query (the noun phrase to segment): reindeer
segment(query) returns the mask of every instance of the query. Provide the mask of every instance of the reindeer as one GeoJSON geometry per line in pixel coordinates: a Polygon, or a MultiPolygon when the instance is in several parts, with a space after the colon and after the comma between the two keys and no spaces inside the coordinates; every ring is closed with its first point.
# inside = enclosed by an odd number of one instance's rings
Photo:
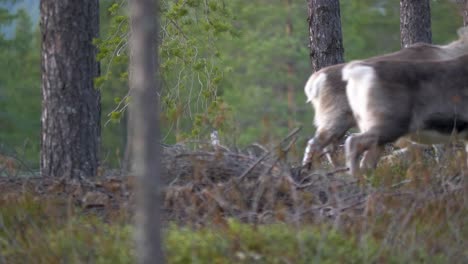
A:
{"type": "MultiPolygon", "coordinates": [[[[356,123],[346,95],[346,86],[347,82],[342,77],[342,71],[346,64],[339,64],[324,68],[312,74],[305,86],[305,93],[307,97],[307,102],[311,103],[315,110],[315,114],[314,123],[317,129],[313,138],[308,141],[303,160],[303,166],[311,165],[314,158],[320,154],[326,149],[327,152],[334,149],[334,147],[344,136],[349,129],[356,126],[356,123]]],[[[454,58],[468,53],[468,27],[458,29],[459,39],[447,45],[442,46],[419,43],[403,49],[397,52],[370,58],[364,61],[371,62],[383,60],[392,60],[396,61],[405,60],[437,60],[454,58]]],[[[374,167],[377,161],[367,158],[367,153],[363,160],[363,164],[369,167],[374,167]]],[[[329,157],[335,167],[335,164],[332,158],[329,157]]],[[[369,156],[376,156],[370,153],[369,156]]]]}
{"type": "Polygon", "coordinates": [[[449,140],[464,140],[468,152],[468,55],[464,55],[454,59],[435,61],[393,61],[389,60],[369,61],[358,61],[352,62],[345,66],[342,71],[343,80],[347,82],[346,92],[354,117],[361,132],[348,137],[345,143],[346,162],[351,174],[355,176],[359,176],[358,158],[365,150],[375,156],[371,159],[376,159],[380,149],[384,144],[393,142],[399,138],[405,136],[412,140],[426,144],[443,143],[449,140]]]}

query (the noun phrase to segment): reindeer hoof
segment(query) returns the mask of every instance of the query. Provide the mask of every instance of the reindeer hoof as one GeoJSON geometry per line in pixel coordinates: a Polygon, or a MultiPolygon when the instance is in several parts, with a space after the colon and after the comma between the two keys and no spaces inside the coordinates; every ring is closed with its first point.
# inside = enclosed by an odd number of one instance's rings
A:
{"type": "Polygon", "coordinates": [[[310,161],[306,162],[303,162],[302,166],[302,170],[309,171],[312,169],[312,162],[310,161]]]}

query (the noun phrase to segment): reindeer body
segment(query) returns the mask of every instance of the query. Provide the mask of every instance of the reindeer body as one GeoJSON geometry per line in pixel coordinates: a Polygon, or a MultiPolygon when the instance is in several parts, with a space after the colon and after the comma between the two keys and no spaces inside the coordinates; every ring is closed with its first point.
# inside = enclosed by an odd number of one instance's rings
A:
{"type": "Polygon", "coordinates": [[[415,141],[428,144],[443,143],[451,139],[468,141],[468,54],[454,59],[438,61],[390,61],[390,60],[370,62],[359,61],[350,63],[343,68],[342,76],[347,83],[346,91],[348,100],[359,129],[361,133],[350,136],[346,141],[345,145],[347,164],[352,174],[356,175],[358,171],[358,157],[365,151],[369,150],[373,153],[378,153],[377,149],[388,143],[396,141],[400,137],[406,136],[415,141]]]}
{"type": "MultiPolygon", "coordinates": [[[[315,110],[315,114],[314,123],[317,129],[313,138],[308,141],[303,160],[303,165],[310,164],[313,159],[317,154],[322,152],[327,146],[336,144],[340,140],[348,130],[356,125],[350,105],[346,96],[346,89],[347,81],[343,80],[342,71],[346,64],[339,64],[324,68],[311,75],[305,87],[305,93],[308,99],[307,102],[311,102],[315,110]]],[[[440,60],[454,58],[468,53],[468,28],[463,28],[458,31],[460,39],[444,46],[440,46],[421,43],[405,48],[397,52],[371,58],[364,61],[371,62],[386,60],[398,61],[405,60],[425,61],[430,60],[440,60]]],[[[369,163],[373,164],[377,161],[370,161],[369,163]]]]}

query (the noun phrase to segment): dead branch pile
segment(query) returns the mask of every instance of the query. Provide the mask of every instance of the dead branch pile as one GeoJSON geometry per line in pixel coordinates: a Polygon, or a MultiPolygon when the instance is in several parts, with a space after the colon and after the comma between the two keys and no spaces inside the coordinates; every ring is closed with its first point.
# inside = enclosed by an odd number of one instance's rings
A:
{"type": "Polygon", "coordinates": [[[396,214],[402,210],[411,209],[413,213],[431,203],[437,203],[462,192],[464,187],[460,170],[453,170],[453,174],[443,165],[439,166],[440,170],[424,171],[420,163],[416,163],[409,167],[406,174],[411,177],[411,170],[415,171],[414,178],[404,178],[398,182],[374,187],[370,184],[361,185],[342,169],[325,169],[305,172],[300,166],[293,166],[286,159],[289,148],[295,140],[293,132],[276,146],[268,150],[264,147],[257,145],[242,151],[234,151],[220,146],[196,148],[193,152],[181,145],[165,148],[163,162],[165,170],[164,208],[167,219],[183,224],[204,225],[214,222],[224,222],[228,217],[251,223],[270,223],[278,221],[290,223],[305,223],[330,222],[337,226],[349,223],[355,223],[370,215],[381,215],[388,212],[396,214]]]}
{"type": "Polygon", "coordinates": [[[163,163],[166,186],[164,192],[164,207],[167,218],[181,223],[204,224],[214,221],[224,221],[227,216],[254,223],[269,223],[277,221],[282,221],[294,223],[305,222],[315,222],[324,219],[336,219],[343,212],[362,213],[367,192],[358,186],[356,181],[343,173],[345,170],[305,172],[299,167],[291,166],[286,160],[289,149],[295,141],[296,129],[276,146],[269,150],[257,144],[242,151],[233,151],[221,146],[206,146],[193,151],[186,148],[182,145],[171,146],[164,149],[163,163]]]}

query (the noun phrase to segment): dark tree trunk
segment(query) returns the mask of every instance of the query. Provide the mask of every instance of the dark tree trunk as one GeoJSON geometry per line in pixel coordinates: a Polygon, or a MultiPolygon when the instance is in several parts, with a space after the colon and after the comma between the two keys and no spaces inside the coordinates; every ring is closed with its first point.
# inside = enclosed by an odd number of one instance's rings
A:
{"type": "Polygon", "coordinates": [[[343,48],[339,0],[309,0],[308,4],[309,18],[308,16],[310,40],[310,56],[313,72],[317,71],[324,67],[344,62],[343,56],[344,50],[343,48]]]}
{"type": "Polygon", "coordinates": [[[463,14],[463,25],[464,27],[468,26],[468,0],[465,0],[463,4],[463,10],[462,8],[463,14]]]}
{"type": "Polygon", "coordinates": [[[138,259],[139,263],[160,263],[164,262],[161,244],[160,218],[161,168],[161,156],[159,122],[159,99],[157,95],[159,89],[155,76],[158,71],[158,58],[157,54],[158,46],[158,26],[157,0],[130,0],[131,17],[130,68],[130,85],[133,101],[130,107],[130,134],[132,138],[132,145],[133,167],[138,178],[137,205],[138,205],[136,218],[137,224],[137,235],[138,259]]]}
{"type": "Polygon", "coordinates": [[[400,0],[400,25],[401,43],[401,47],[405,47],[419,42],[432,43],[431,23],[430,0],[400,0]]]}
{"type": "Polygon", "coordinates": [[[96,49],[92,42],[94,38],[98,37],[99,27],[99,0],[78,1],[74,0],[40,0],[42,43],[42,95],[43,99],[42,108],[41,155],[41,175],[53,177],[67,177],[96,176],[98,164],[98,152],[100,145],[100,94],[93,84],[94,79],[99,73],[99,65],[96,59],[96,49]]]}
{"type": "MultiPolygon", "coordinates": [[[[288,77],[286,89],[287,90],[288,108],[288,127],[290,130],[293,129],[296,124],[296,115],[295,92],[295,87],[292,82],[295,74],[295,68],[291,59],[287,63],[287,75],[288,77]]],[[[285,0],[286,7],[287,11],[286,26],[286,38],[292,38],[293,28],[291,14],[291,10],[292,0],[285,0]]]]}
{"type": "Polygon", "coordinates": [[[463,20],[463,25],[464,27],[468,26],[468,0],[457,0],[458,5],[459,4],[461,12],[462,12],[463,20]]]}

